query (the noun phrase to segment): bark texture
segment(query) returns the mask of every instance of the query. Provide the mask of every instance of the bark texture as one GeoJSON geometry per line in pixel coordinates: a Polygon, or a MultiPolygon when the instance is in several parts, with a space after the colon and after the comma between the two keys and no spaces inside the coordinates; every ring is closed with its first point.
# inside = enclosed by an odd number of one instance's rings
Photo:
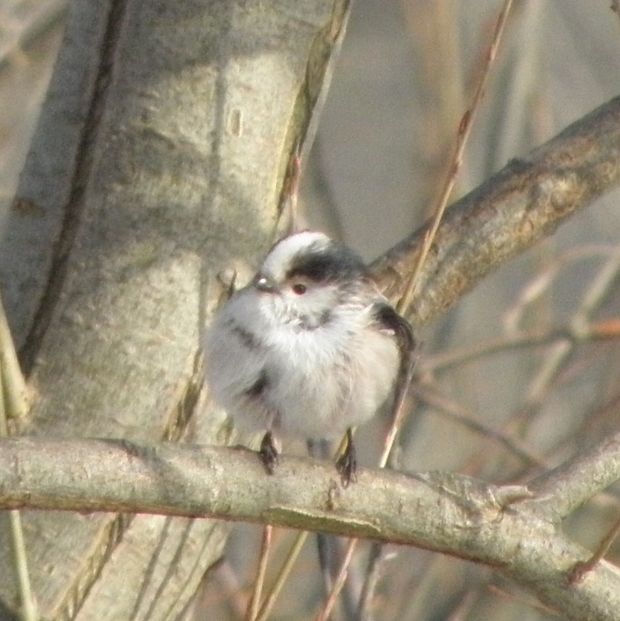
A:
{"type": "MultiPolygon", "coordinates": [[[[0,252],[0,275],[9,318],[36,396],[29,418],[16,425],[20,432],[40,436],[96,436],[148,441],[170,438],[216,443],[222,420],[213,413],[187,425],[200,396],[202,384],[198,352],[206,308],[220,296],[215,275],[226,265],[242,267],[271,243],[283,179],[294,143],[303,143],[314,104],[321,92],[330,54],[345,25],[349,2],[333,0],[245,2],[197,0],[181,2],[129,0],[77,1],[73,3],[62,50],[0,252]]],[[[45,619],[164,619],[185,606],[206,569],[218,556],[227,531],[220,523],[144,516],[58,514],[29,512],[24,519],[34,591],[45,619]]],[[[9,546],[2,526],[0,538],[0,619],[14,618],[18,600],[9,546]]]]}
{"type": "Polygon", "coordinates": [[[140,445],[122,441],[14,439],[0,442],[0,508],[36,507],[87,511],[135,511],[174,515],[211,517],[264,523],[419,546],[487,565],[529,588],[564,618],[579,621],[614,621],[620,608],[620,569],[602,560],[580,581],[571,581],[571,571],[591,555],[562,532],[561,518],[620,477],[620,433],[576,456],[563,465],[524,486],[495,486],[462,475],[436,472],[411,474],[361,469],[357,482],[343,489],[334,465],[283,456],[274,475],[267,476],[256,454],[244,449],[163,445],[140,445]]]}
{"type": "MultiPolygon", "coordinates": [[[[525,158],[512,160],[507,166],[447,210],[423,269],[416,299],[410,310],[412,321],[418,325],[430,321],[451,306],[490,272],[553,232],[579,210],[591,205],[594,200],[620,183],[620,97],[616,97],[565,129],[556,137],[533,151],[525,158]]],[[[374,263],[374,274],[388,296],[394,299],[399,297],[420,251],[427,225],[406,238],[374,263]]]]}

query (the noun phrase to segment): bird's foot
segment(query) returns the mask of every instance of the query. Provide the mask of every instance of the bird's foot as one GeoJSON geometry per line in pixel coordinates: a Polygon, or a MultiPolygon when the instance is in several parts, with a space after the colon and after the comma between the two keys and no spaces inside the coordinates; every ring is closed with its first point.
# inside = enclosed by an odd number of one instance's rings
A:
{"type": "Polygon", "coordinates": [[[346,438],[346,445],[344,450],[336,462],[336,468],[340,475],[342,485],[346,488],[350,483],[358,481],[357,480],[356,472],[357,468],[356,451],[354,446],[352,432],[348,428],[346,438]]]}
{"type": "Polygon", "coordinates": [[[279,453],[274,441],[274,437],[270,431],[267,431],[262,439],[259,451],[260,458],[268,474],[273,474],[279,460],[279,453]]]}

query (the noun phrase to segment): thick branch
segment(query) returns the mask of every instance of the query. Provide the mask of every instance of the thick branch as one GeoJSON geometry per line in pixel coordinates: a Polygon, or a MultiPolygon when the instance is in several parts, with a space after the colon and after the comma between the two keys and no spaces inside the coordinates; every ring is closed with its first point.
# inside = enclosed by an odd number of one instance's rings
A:
{"type": "Polygon", "coordinates": [[[416,545],[493,566],[537,593],[542,600],[560,611],[565,619],[615,620],[620,606],[620,570],[603,561],[579,584],[568,585],[568,574],[575,564],[590,557],[587,551],[566,539],[544,516],[536,502],[517,502],[528,493],[524,488],[498,488],[463,476],[435,473],[412,476],[388,471],[360,471],[358,483],[343,490],[332,465],[285,457],[273,477],[266,475],[255,454],[243,449],[170,445],[146,446],[111,440],[45,440],[25,437],[0,442],[0,508],[29,508],[89,511],[126,511],[253,521],[416,545]]]}
{"type": "MultiPolygon", "coordinates": [[[[452,305],[491,271],[551,233],[578,210],[583,208],[620,182],[620,97],[617,97],[576,122],[525,158],[511,161],[505,168],[455,204],[447,211],[421,275],[421,282],[411,315],[416,324],[428,322],[452,305]]],[[[374,263],[373,270],[381,286],[390,297],[398,296],[421,248],[426,226],[404,240],[374,263]]]]}

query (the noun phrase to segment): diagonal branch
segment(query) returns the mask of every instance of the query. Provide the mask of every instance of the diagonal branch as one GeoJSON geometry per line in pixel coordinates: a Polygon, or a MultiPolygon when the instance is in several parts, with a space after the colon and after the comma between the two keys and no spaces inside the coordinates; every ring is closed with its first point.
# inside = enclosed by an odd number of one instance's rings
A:
{"type": "MultiPolygon", "coordinates": [[[[573,124],[523,159],[511,160],[506,167],[452,206],[446,213],[422,272],[416,307],[410,312],[414,323],[419,324],[430,321],[457,301],[486,275],[506,261],[551,233],[578,210],[587,206],[604,193],[620,183],[620,97],[616,97],[573,124]]],[[[373,271],[383,290],[391,297],[397,298],[422,246],[428,223],[374,262],[373,271]]]]}
{"type": "Polygon", "coordinates": [[[563,518],[583,504],[595,494],[620,479],[620,430],[603,441],[583,451],[567,462],[540,476],[531,483],[531,487],[537,494],[541,508],[545,511],[550,519],[555,520],[563,518]]]}
{"type": "MultiPolygon", "coordinates": [[[[411,476],[391,471],[360,471],[358,483],[342,490],[332,466],[284,456],[275,476],[266,476],[254,453],[241,449],[164,444],[148,446],[113,440],[50,440],[24,437],[0,441],[0,507],[94,511],[139,512],[248,521],[355,536],[418,546],[492,566],[532,590],[545,602],[561,612],[564,619],[616,620],[620,604],[620,570],[602,560],[584,581],[569,585],[570,569],[590,557],[588,552],[566,538],[544,512],[545,496],[534,501],[518,502],[531,494],[524,487],[497,487],[460,475],[433,473],[411,476]]],[[[581,488],[580,477],[574,474],[583,462],[581,458],[566,466],[565,494],[573,477],[581,488]]],[[[605,477],[589,490],[592,495],[613,477],[605,477]]],[[[599,448],[599,455],[607,456],[606,444],[599,448]]]]}

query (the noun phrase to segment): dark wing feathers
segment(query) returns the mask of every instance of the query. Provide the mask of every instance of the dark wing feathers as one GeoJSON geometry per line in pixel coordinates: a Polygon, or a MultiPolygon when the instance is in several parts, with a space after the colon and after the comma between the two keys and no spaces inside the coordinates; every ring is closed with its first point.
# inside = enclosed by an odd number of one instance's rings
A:
{"type": "Polygon", "coordinates": [[[415,346],[415,341],[412,328],[408,321],[396,312],[395,308],[384,302],[380,302],[375,304],[373,311],[374,316],[377,322],[384,328],[393,331],[397,340],[403,361],[408,359],[415,346]]]}

